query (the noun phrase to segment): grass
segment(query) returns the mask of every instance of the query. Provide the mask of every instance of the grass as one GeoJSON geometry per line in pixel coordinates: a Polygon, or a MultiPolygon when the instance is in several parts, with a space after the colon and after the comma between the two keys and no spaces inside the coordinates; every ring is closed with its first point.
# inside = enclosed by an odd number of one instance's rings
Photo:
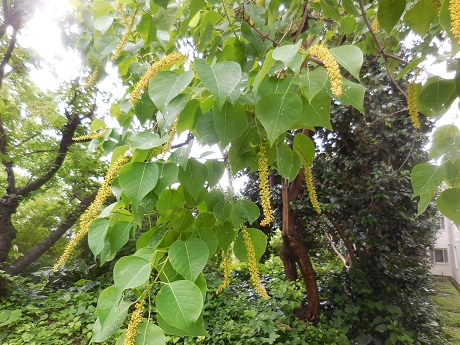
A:
{"type": "Polygon", "coordinates": [[[452,344],[460,344],[460,293],[446,277],[436,277],[435,287],[436,291],[436,295],[432,297],[439,314],[440,324],[443,329],[447,339],[452,344]]]}

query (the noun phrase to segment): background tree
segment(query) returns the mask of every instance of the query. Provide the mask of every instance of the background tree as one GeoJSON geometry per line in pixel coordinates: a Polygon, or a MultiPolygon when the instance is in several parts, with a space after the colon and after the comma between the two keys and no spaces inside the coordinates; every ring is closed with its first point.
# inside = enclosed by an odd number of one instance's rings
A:
{"type": "MultiPolygon", "coordinates": [[[[4,191],[0,205],[0,269],[11,275],[17,275],[42,255],[68,231],[93,200],[99,184],[95,176],[100,176],[103,165],[99,159],[100,152],[89,155],[83,145],[71,139],[88,131],[90,121],[94,118],[96,107],[96,94],[94,89],[85,90],[77,83],[68,86],[67,92],[54,93],[41,91],[30,78],[29,72],[32,65],[39,63],[32,53],[22,47],[17,43],[18,34],[39,4],[38,2],[4,1],[1,8],[2,23],[0,33],[1,58],[0,69],[1,98],[0,103],[0,147],[3,169],[1,186],[4,191]],[[17,254],[12,246],[16,239],[17,254]]],[[[2,279],[1,292],[5,294],[6,280],[2,279]]]]}

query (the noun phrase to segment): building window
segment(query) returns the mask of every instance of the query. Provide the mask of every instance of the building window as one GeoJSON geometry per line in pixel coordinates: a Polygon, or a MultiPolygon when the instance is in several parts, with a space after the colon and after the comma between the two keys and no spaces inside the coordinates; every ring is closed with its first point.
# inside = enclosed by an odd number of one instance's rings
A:
{"type": "Polygon", "coordinates": [[[431,251],[431,256],[433,263],[448,263],[448,253],[447,249],[435,249],[431,251]]]}
{"type": "Polygon", "coordinates": [[[439,220],[439,229],[445,229],[445,219],[444,217],[440,217],[439,220]]]}

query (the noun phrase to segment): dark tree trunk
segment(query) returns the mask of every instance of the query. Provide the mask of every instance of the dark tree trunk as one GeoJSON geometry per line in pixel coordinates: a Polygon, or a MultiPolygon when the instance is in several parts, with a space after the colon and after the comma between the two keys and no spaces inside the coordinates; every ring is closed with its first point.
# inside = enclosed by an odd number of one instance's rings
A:
{"type": "Polygon", "coordinates": [[[285,270],[286,278],[291,281],[297,279],[297,275],[296,264],[299,269],[306,288],[308,299],[308,305],[303,305],[295,311],[296,315],[303,320],[312,322],[316,325],[319,319],[320,309],[318,288],[314,271],[307,249],[296,228],[295,219],[295,212],[289,208],[289,204],[296,199],[299,194],[302,180],[302,171],[293,182],[290,188],[287,182],[283,182],[283,227],[282,231],[283,245],[281,253],[281,257],[285,270]]]}

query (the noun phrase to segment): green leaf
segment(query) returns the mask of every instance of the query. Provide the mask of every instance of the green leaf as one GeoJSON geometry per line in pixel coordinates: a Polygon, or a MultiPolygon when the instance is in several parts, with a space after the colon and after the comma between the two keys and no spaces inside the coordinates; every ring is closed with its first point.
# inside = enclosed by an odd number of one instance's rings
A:
{"type": "Polygon", "coordinates": [[[340,97],[340,102],[344,105],[350,105],[352,106],[363,114],[364,114],[364,102],[365,88],[363,85],[349,81],[350,80],[343,78],[343,94],[341,99],[340,97]]]}
{"type": "Polygon", "coordinates": [[[418,204],[418,211],[417,216],[418,216],[424,212],[427,208],[431,202],[432,199],[435,194],[436,191],[431,192],[433,193],[420,194],[420,198],[418,204]]]}
{"type": "Polygon", "coordinates": [[[454,161],[447,161],[445,162],[446,172],[446,182],[448,186],[458,188],[460,187],[460,158],[458,158],[454,161]]]}
{"type": "Polygon", "coordinates": [[[295,179],[301,167],[301,161],[299,156],[288,146],[284,143],[281,143],[277,148],[276,152],[277,170],[281,176],[291,181],[295,179]]]}
{"type": "Polygon", "coordinates": [[[340,22],[341,18],[338,7],[338,2],[335,0],[320,0],[321,8],[325,16],[333,19],[338,22],[340,22]]]}
{"type": "Polygon", "coordinates": [[[241,68],[239,64],[233,61],[222,62],[209,66],[205,60],[201,59],[196,59],[194,62],[194,68],[204,86],[208,89],[215,99],[219,108],[221,108],[228,99],[234,90],[239,84],[241,80],[241,68]]]}
{"type": "Polygon", "coordinates": [[[146,131],[144,132],[137,133],[132,137],[131,142],[131,149],[138,149],[145,150],[153,148],[160,146],[165,143],[168,139],[167,135],[166,137],[161,138],[156,134],[150,131],[146,131]]]}
{"type": "Polygon", "coordinates": [[[224,173],[225,169],[225,165],[224,163],[214,159],[208,159],[210,160],[206,160],[205,164],[208,172],[207,177],[208,184],[211,188],[218,184],[222,177],[224,173]]]}
{"type": "Polygon", "coordinates": [[[330,114],[331,104],[332,98],[325,92],[321,92],[317,95],[316,95],[310,103],[304,98],[302,113],[300,117],[295,126],[295,128],[312,128],[318,126],[326,128],[332,130],[332,126],[330,120],[330,114]]]}
{"type": "Polygon", "coordinates": [[[266,55],[262,66],[254,81],[253,87],[254,93],[257,93],[258,88],[260,83],[265,77],[268,73],[273,65],[276,61],[272,56],[274,50],[270,50],[266,55]]]}
{"type": "Polygon", "coordinates": [[[379,0],[379,5],[377,15],[378,22],[381,27],[389,34],[392,30],[395,25],[399,20],[405,9],[406,5],[406,0],[379,0]]]}
{"type": "Polygon", "coordinates": [[[156,207],[158,212],[162,218],[169,219],[174,216],[177,209],[182,209],[184,204],[185,204],[185,200],[183,194],[178,191],[174,189],[166,189],[160,196],[157,202],[156,207]]]}
{"type": "Polygon", "coordinates": [[[148,92],[150,97],[153,102],[162,113],[166,113],[166,106],[177,96],[182,92],[183,92],[193,79],[193,71],[188,71],[181,74],[168,71],[163,71],[154,76],[149,83],[148,92]]]}
{"type": "Polygon", "coordinates": [[[272,43],[268,40],[262,38],[259,33],[258,33],[254,30],[245,22],[244,21],[241,25],[241,32],[246,39],[253,45],[257,52],[259,57],[261,58],[265,58],[265,54],[267,51],[272,45],[272,43]]]}
{"type": "Polygon", "coordinates": [[[207,178],[207,167],[203,164],[199,162],[194,159],[189,159],[186,169],[179,169],[178,178],[182,186],[191,194],[195,200],[203,187],[205,182],[207,178]]]}
{"type": "Polygon", "coordinates": [[[460,226],[460,188],[449,188],[451,189],[444,190],[436,200],[436,205],[441,213],[446,217],[453,221],[456,226],[460,226]]]}
{"type": "Polygon", "coordinates": [[[154,189],[154,191],[158,196],[168,187],[177,180],[179,169],[177,165],[173,163],[165,163],[157,161],[158,171],[159,169],[158,177],[158,181],[154,189]]]}
{"type": "Polygon", "coordinates": [[[142,15],[141,19],[136,28],[138,34],[140,35],[144,42],[144,47],[146,47],[151,44],[156,37],[156,30],[152,16],[150,14],[146,13],[147,14],[142,15]]]}
{"type": "Polygon", "coordinates": [[[131,202],[135,210],[138,209],[142,200],[155,186],[158,180],[158,166],[154,163],[147,163],[135,162],[133,163],[128,163],[120,169],[118,180],[121,188],[125,193],[131,202]]]}
{"type": "Polygon", "coordinates": [[[114,285],[121,290],[138,287],[148,282],[150,275],[152,267],[149,261],[143,258],[136,256],[125,256],[118,260],[114,267],[113,273],[114,285]]]}
{"type": "Polygon", "coordinates": [[[102,291],[99,295],[97,303],[97,314],[99,319],[102,326],[104,326],[106,320],[110,314],[116,312],[116,310],[119,306],[122,296],[122,290],[121,290],[114,286],[110,286],[102,291]]]}
{"type": "Polygon", "coordinates": [[[170,5],[167,9],[160,7],[153,16],[153,23],[157,30],[160,30],[169,31],[174,24],[175,21],[178,14],[178,7],[176,3],[170,5]]]}
{"type": "Polygon", "coordinates": [[[455,80],[451,80],[445,79],[435,76],[428,79],[427,83],[425,85],[419,95],[418,99],[418,103],[420,110],[424,115],[429,116],[434,116],[438,115],[446,110],[454,100],[453,96],[456,88],[456,84],[455,80]]]}
{"type": "Polygon", "coordinates": [[[92,14],[95,19],[106,16],[110,13],[116,11],[116,10],[108,1],[102,0],[94,0],[91,7],[92,14]]]}
{"type": "Polygon", "coordinates": [[[223,222],[225,223],[219,225],[216,230],[217,238],[219,246],[225,251],[227,251],[231,244],[232,243],[233,243],[235,239],[237,234],[235,229],[233,225],[229,222],[223,222]]]}
{"type": "Polygon", "coordinates": [[[427,164],[419,164],[414,167],[412,171],[411,176],[412,187],[414,191],[413,198],[421,194],[430,194],[438,188],[446,177],[446,171],[444,166],[439,166],[427,164]]]}
{"type": "Polygon", "coordinates": [[[174,269],[186,279],[194,282],[204,268],[208,260],[209,251],[206,242],[198,238],[193,238],[185,241],[177,241],[172,244],[169,249],[168,252],[169,259],[174,269]]]}
{"type": "Polygon", "coordinates": [[[191,236],[194,238],[200,239],[204,241],[207,245],[209,251],[208,260],[209,260],[213,257],[216,252],[218,245],[217,237],[215,231],[211,229],[203,228],[199,228],[201,229],[194,229],[191,236]]]}
{"type": "Polygon", "coordinates": [[[169,1],[171,0],[152,0],[154,3],[158,5],[164,9],[167,9],[168,7],[169,1]]]}
{"type": "Polygon", "coordinates": [[[287,65],[292,61],[299,50],[302,42],[300,39],[296,44],[286,44],[280,47],[278,47],[274,50],[272,54],[272,58],[276,60],[282,61],[285,66],[289,66],[287,65]]]}
{"type": "Polygon", "coordinates": [[[313,162],[315,154],[315,147],[311,139],[302,133],[296,133],[294,137],[294,150],[299,154],[303,161],[304,161],[310,165],[314,163],[313,162]]]}
{"type": "Polygon", "coordinates": [[[156,304],[159,315],[167,323],[181,330],[188,330],[191,324],[194,324],[200,316],[203,308],[203,299],[202,294],[198,286],[189,280],[180,280],[165,285],[161,288],[156,297],[156,304]]]}
{"type": "Polygon", "coordinates": [[[426,57],[427,56],[422,56],[418,58],[416,58],[414,59],[399,72],[396,77],[397,80],[402,78],[403,77],[409,72],[413,69],[417,67],[426,57]]]}
{"type": "MultiPolygon", "coordinates": [[[[252,244],[253,244],[256,258],[256,261],[260,260],[260,259],[265,252],[267,244],[267,238],[265,234],[260,230],[253,228],[246,228],[251,238],[252,244]]],[[[234,254],[240,261],[244,262],[248,261],[247,255],[247,251],[242,233],[241,231],[238,235],[234,244],[234,254]]]]}
{"type": "Polygon", "coordinates": [[[258,206],[253,202],[249,200],[239,199],[238,199],[235,204],[234,208],[238,216],[244,219],[247,219],[249,222],[251,224],[257,220],[260,214],[260,211],[258,206]]]}
{"type": "Polygon", "coordinates": [[[279,78],[274,76],[272,77],[265,77],[260,84],[257,94],[262,97],[273,94],[277,94],[296,93],[299,88],[296,82],[297,80],[291,77],[279,78]]]}
{"type": "Polygon", "coordinates": [[[351,45],[344,45],[336,47],[330,49],[331,53],[340,65],[346,69],[349,73],[359,81],[360,79],[360,72],[363,61],[363,54],[361,50],[357,46],[351,45]]]}
{"type": "Polygon", "coordinates": [[[208,337],[210,336],[204,327],[204,322],[202,314],[195,323],[191,323],[187,325],[187,329],[185,330],[179,329],[171,325],[164,320],[161,315],[157,315],[157,321],[159,326],[168,334],[178,336],[183,336],[196,337],[201,336],[208,337]]]}
{"type": "Polygon", "coordinates": [[[158,326],[149,322],[142,322],[139,326],[135,340],[134,345],[165,345],[165,334],[163,330],[158,326]]]}
{"type": "Polygon", "coordinates": [[[324,88],[327,80],[327,74],[326,70],[322,68],[319,68],[312,71],[303,71],[301,75],[295,80],[299,83],[302,90],[307,98],[310,103],[316,95],[324,88]]]}
{"type": "Polygon", "coordinates": [[[232,141],[237,138],[243,134],[248,123],[246,113],[242,105],[238,102],[233,105],[227,101],[221,109],[214,107],[213,117],[213,121],[216,132],[220,140],[220,145],[223,149],[232,141]]]}
{"type": "Polygon", "coordinates": [[[426,35],[430,26],[437,16],[439,11],[433,0],[419,0],[412,8],[407,11],[404,17],[404,21],[414,32],[422,37],[426,35]]]}
{"type": "Polygon", "coordinates": [[[101,34],[105,34],[107,31],[112,25],[115,17],[115,13],[111,13],[107,15],[106,16],[100,17],[94,20],[94,25],[95,29],[99,31],[101,34]]]}
{"type": "Polygon", "coordinates": [[[302,101],[300,97],[295,94],[289,93],[284,94],[274,94],[265,96],[258,101],[256,105],[256,116],[262,124],[267,133],[270,144],[271,146],[280,135],[291,128],[296,123],[300,116],[302,109],[302,101]]]}
{"type": "Polygon", "coordinates": [[[88,236],[88,244],[92,252],[95,257],[102,252],[106,244],[105,241],[106,237],[109,227],[109,218],[98,218],[91,222],[89,227],[88,236]]]}
{"type": "Polygon", "coordinates": [[[128,242],[129,238],[130,231],[132,228],[132,223],[124,221],[121,221],[116,223],[113,227],[109,229],[108,239],[110,244],[110,255],[104,259],[103,261],[101,257],[101,266],[107,261],[112,260],[115,256],[118,250],[119,250],[128,242]]]}
{"type": "Polygon", "coordinates": [[[119,305],[114,308],[110,313],[102,326],[100,320],[101,319],[97,318],[92,331],[93,335],[90,342],[102,342],[106,340],[116,332],[122,325],[128,313],[129,308],[131,305],[131,303],[125,301],[121,301],[119,305]]]}
{"type": "Polygon", "coordinates": [[[442,156],[446,159],[453,161],[460,157],[460,130],[454,125],[444,125],[437,128],[433,134],[432,144],[430,150],[430,155],[436,159],[442,156]]]}
{"type": "Polygon", "coordinates": [[[361,14],[358,10],[353,2],[353,0],[342,0],[342,5],[346,12],[356,17],[360,17],[361,15],[361,14]]]}

